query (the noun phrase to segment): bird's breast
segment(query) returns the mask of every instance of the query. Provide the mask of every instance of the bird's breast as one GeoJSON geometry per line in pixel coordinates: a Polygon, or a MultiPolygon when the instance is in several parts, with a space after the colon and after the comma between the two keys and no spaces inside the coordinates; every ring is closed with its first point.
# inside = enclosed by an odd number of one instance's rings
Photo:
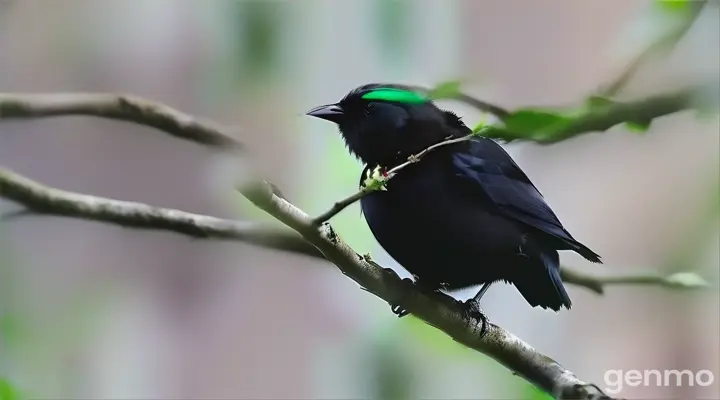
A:
{"type": "Polygon", "coordinates": [[[426,223],[430,212],[436,211],[437,204],[433,204],[433,192],[437,193],[441,183],[436,173],[429,174],[423,176],[410,168],[401,172],[388,183],[386,191],[375,192],[361,199],[361,207],[366,220],[371,230],[381,245],[385,246],[388,242],[395,243],[402,240],[413,240],[422,233],[418,230],[426,223]]]}
{"type": "Polygon", "coordinates": [[[369,227],[378,242],[395,260],[412,273],[438,275],[434,277],[444,282],[458,282],[465,278],[467,269],[478,270],[479,263],[500,257],[515,257],[522,242],[523,233],[518,225],[495,212],[491,206],[478,199],[468,197],[454,187],[456,181],[444,170],[430,165],[423,169],[409,169],[401,172],[388,183],[387,191],[375,192],[361,199],[362,210],[369,227]]]}

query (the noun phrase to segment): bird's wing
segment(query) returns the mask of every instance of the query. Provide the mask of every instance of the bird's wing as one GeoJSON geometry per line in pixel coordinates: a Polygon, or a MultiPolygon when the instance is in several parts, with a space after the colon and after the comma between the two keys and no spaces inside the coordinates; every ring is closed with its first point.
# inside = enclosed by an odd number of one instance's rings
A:
{"type": "Polygon", "coordinates": [[[470,141],[464,151],[454,153],[452,157],[453,172],[465,182],[464,186],[496,206],[501,214],[545,233],[565,244],[568,248],[576,251],[590,260],[599,261],[599,256],[583,245],[578,242],[566,231],[553,211],[547,204],[539,191],[520,168],[505,151],[502,147],[493,140],[479,137],[470,141]]]}

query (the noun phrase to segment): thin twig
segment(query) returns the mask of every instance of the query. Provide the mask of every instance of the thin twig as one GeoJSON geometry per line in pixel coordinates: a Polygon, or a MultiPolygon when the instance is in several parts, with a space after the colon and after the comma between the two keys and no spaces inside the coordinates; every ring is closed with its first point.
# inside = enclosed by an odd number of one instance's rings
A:
{"type": "MultiPolygon", "coordinates": [[[[502,107],[477,98],[461,91],[459,91],[451,97],[446,98],[449,100],[455,100],[466,104],[478,110],[479,111],[491,114],[502,120],[508,116],[510,112],[502,107]]],[[[392,83],[386,83],[382,86],[392,87],[407,90],[415,91],[427,94],[431,93],[434,90],[425,86],[419,85],[392,83]]]]}
{"type": "MultiPolygon", "coordinates": [[[[471,134],[466,136],[443,141],[428,147],[415,155],[412,155],[407,158],[407,161],[394,167],[386,172],[382,183],[384,184],[395,176],[397,173],[411,165],[420,161],[428,153],[440,147],[469,140],[475,135],[471,134]]],[[[337,202],[328,210],[312,220],[314,225],[319,225],[329,220],[346,208],[371,193],[377,190],[364,186],[357,192],[337,202]]]]}
{"type": "Polygon", "coordinates": [[[584,287],[598,294],[603,294],[606,286],[637,285],[658,286],[670,289],[701,289],[709,286],[709,283],[697,274],[688,272],[679,272],[669,275],[661,275],[654,272],[641,272],[607,275],[602,276],[582,272],[576,269],[565,266],[561,266],[561,277],[563,282],[570,283],[580,287],[584,287]]]}
{"type": "Polygon", "coordinates": [[[687,13],[684,17],[684,20],[672,29],[666,32],[646,47],[642,52],[635,56],[621,72],[618,76],[603,88],[599,90],[599,95],[603,96],[612,97],[622,90],[642,66],[657,56],[670,52],[685,35],[693,25],[705,5],[708,2],[704,0],[693,1],[688,3],[687,13]]]}
{"type": "Polygon", "coordinates": [[[476,134],[470,134],[465,136],[457,138],[450,139],[437,143],[428,147],[415,155],[408,157],[407,161],[387,171],[387,179],[389,179],[396,175],[399,172],[410,165],[418,162],[426,155],[430,152],[438,148],[448,145],[470,140],[476,134]]]}
{"type": "Polygon", "coordinates": [[[464,103],[475,108],[480,111],[485,112],[492,114],[498,118],[498,119],[503,120],[511,114],[511,112],[501,107],[484,101],[464,93],[461,93],[455,97],[456,100],[464,103]]]}
{"type": "Polygon", "coordinates": [[[334,203],[332,207],[325,212],[319,215],[313,219],[313,225],[319,225],[326,221],[330,220],[333,217],[349,206],[358,201],[367,195],[375,190],[365,186],[355,193],[345,198],[334,203]]]}

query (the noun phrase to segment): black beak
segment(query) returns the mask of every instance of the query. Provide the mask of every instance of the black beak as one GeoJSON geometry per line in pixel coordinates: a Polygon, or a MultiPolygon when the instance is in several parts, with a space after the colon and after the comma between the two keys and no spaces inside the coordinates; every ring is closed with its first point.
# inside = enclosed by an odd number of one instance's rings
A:
{"type": "Polygon", "coordinates": [[[344,114],[343,109],[339,105],[335,104],[330,104],[313,108],[305,114],[311,116],[330,121],[335,123],[339,123],[344,114]]]}

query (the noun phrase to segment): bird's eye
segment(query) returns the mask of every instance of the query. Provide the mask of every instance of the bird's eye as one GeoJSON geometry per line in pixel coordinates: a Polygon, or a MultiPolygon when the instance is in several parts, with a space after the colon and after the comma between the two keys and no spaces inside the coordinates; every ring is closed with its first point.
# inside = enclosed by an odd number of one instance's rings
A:
{"type": "Polygon", "coordinates": [[[375,107],[376,106],[372,103],[369,103],[365,106],[364,111],[365,115],[370,115],[370,114],[375,107]]]}

